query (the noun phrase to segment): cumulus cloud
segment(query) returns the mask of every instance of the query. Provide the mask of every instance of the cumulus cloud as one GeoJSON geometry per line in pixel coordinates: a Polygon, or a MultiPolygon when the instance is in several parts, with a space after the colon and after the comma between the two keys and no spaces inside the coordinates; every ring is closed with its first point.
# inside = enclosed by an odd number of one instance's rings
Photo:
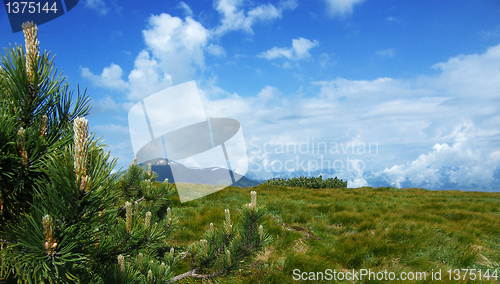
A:
{"type": "Polygon", "coordinates": [[[311,41],[304,38],[292,39],[292,48],[282,48],[274,47],[271,49],[263,52],[256,56],[270,60],[281,58],[285,58],[291,60],[298,60],[305,59],[311,57],[311,55],[309,52],[310,49],[319,45],[319,42],[316,40],[311,41]]]}
{"type": "Polygon", "coordinates": [[[436,143],[427,154],[422,154],[415,160],[406,164],[399,165],[395,165],[390,168],[386,168],[382,172],[390,181],[392,185],[399,187],[403,185],[409,185],[417,187],[423,187],[436,189],[451,185],[460,188],[471,188],[476,187],[477,190],[484,189],[492,186],[495,180],[494,176],[494,172],[500,163],[496,158],[494,153],[489,153],[488,149],[484,143],[482,143],[480,138],[484,138],[479,128],[470,120],[465,120],[456,126],[452,134],[454,141],[451,146],[446,143],[436,143]]]}
{"type": "Polygon", "coordinates": [[[242,30],[250,34],[253,34],[252,26],[256,23],[261,22],[271,21],[278,18],[281,18],[284,10],[288,9],[292,10],[297,7],[297,2],[293,0],[282,1],[276,6],[272,4],[266,4],[260,5],[246,12],[243,7],[244,1],[242,0],[219,0],[214,3],[214,8],[220,13],[222,18],[219,26],[213,30],[213,34],[217,36],[221,36],[231,31],[242,30]]]}
{"type": "MultiPolygon", "coordinates": [[[[310,96],[283,94],[277,87],[265,86],[253,96],[240,96],[217,87],[215,80],[202,88],[202,99],[207,117],[230,117],[239,120],[244,132],[248,136],[247,143],[250,161],[249,168],[259,179],[273,176],[272,167],[284,170],[284,163],[290,159],[289,167],[296,162],[306,164],[321,164],[322,159],[330,166],[335,163],[335,169],[328,168],[323,172],[325,177],[334,176],[347,180],[350,187],[381,185],[422,187],[432,189],[476,189],[489,190],[497,180],[495,174],[500,164],[500,145],[495,137],[500,136],[498,108],[491,102],[496,98],[489,95],[496,83],[496,77],[500,71],[486,64],[485,68],[473,67],[486,61],[497,61],[495,48],[490,48],[483,54],[459,56],[435,65],[441,73],[436,76],[421,78],[417,80],[400,80],[389,78],[380,78],[372,80],[351,80],[343,78],[313,82],[312,87],[319,89],[310,96]],[[309,149],[303,153],[284,153],[273,151],[282,143],[298,144],[308,142],[309,148],[313,141],[327,143],[328,152],[309,149]],[[474,93],[458,92],[456,84],[462,84],[459,70],[468,71],[471,67],[476,73],[470,71],[469,76],[490,78],[487,82],[481,81],[475,83],[474,93]],[[355,164],[363,166],[353,171],[355,164]],[[260,152],[255,150],[255,146],[260,147],[260,152]],[[326,124],[329,131],[323,131],[326,124]]],[[[136,61],[134,70],[129,77],[130,89],[137,85],[137,93],[151,85],[171,84],[162,74],[162,69],[156,58],[144,50],[136,61]],[[140,82],[133,82],[134,75],[140,82]]],[[[107,75],[111,78],[120,78],[117,67],[110,66],[107,75]]],[[[88,76],[98,83],[97,77],[88,76]]]]}
{"type": "MultiPolygon", "coordinates": [[[[460,55],[434,65],[439,75],[409,79],[378,78],[371,80],[353,80],[341,78],[325,81],[317,81],[294,92],[283,94],[283,90],[270,86],[264,86],[252,96],[228,92],[218,87],[215,82],[206,82],[201,91],[202,100],[207,117],[230,117],[240,121],[247,143],[250,161],[249,168],[260,178],[272,177],[272,172],[265,170],[266,166],[284,164],[289,160],[307,165],[311,160],[320,163],[323,159],[339,167],[323,174],[349,180],[349,187],[370,186],[374,183],[397,186],[417,186],[432,189],[450,188],[465,189],[491,189],[493,184],[500,182],[496,176],[500,163],[500,118],[497,100],[500,87],[500,45],[489,48],[482,54],[460,55]],[[315,151],[310,147],[304,153],[275,152],[281,143],[306,143],[311,146],[313,142],[325,142],[329,151],[315,151]],[[349,170],[354,164],[363,165],[361,170],[349,170]]],[[[189,16],[183,19],[165,14],[150,17],[148,26],[143,32],[146,48],[137,55],[127,81],[122,80],[123,70],[113,62],[97,76],[87,68],[80,69],[83,76],[95,85],[126,93],[126,98],[132,101],[121,105],[127,107],[141,99],[167,87],[192,79],[196,72],[205,68],[205,52],[215,56],[225,56],[224,48],[209,41],[212,31],[221,35],[234,30],[250,32],[253,23],[279,18],[283,10],[294,8],[293,1],[262,5],[247,11],[243,9],[243,1],[227,0],[215,2],[222,15],[221,25],[210,31],[189,16]]],[[[293,40],[291,47],[275,47],[258,55],[269,60],[283,59],[288,67],[311,56],[310,49],[318,45],[317,41],[299,38],[293,40]]],[[[131,157],[131,144],[115,144],[116,156],[131,157]]],[[[99,130],[121,132],[124,140],[129,140],[123,128],[110,125],[99,130]]],[[[116,110],[119,105],[109,97],[97,102],[116,110]]],[[[356,1],[347,1],[351,8],[345,15],[349,14],[356,1]]],[[[323,55],[320,59],[328,61],[331,57],[323,55]]]]}
{"type": "Polygon", "coordinates": [[[149,19],[149,25],[147,29],[143,31],[144,41],[154,57],[158,59],[158,63],[164,72],[171,75],[174,83],[181,82],[189,80],[197,68],[204,68],[204,48],[207,44],[207,39],[209,35],[209,31],[198,22],[187,16],[184,20],[163,13],[157,16],[152,15],[149,19]]]}
{"type": "Polygon", "coordinates": [[[85,3],[85,7],[91,8],[92,9],[96,11],[102,16],[107,14],[109,8],[108,8],[103,0],[87,0],[85,3]]]}
{"type": "Polygon", "coordinates": [[[208,45],[206,49],[209,54],[219,57],[225,57],[226,55],[226,53],[223,47],[219,45],[214,44],[210,43],[212,44],[208,45]]]}
{"type": "Polygon", "coordinates": [[[123,91],[129,87],[128,83],[122,80],[123,71],[121,67],[113,63],[111,63],[109,67],[105,67],[100,75],[96,75],[91,72],[88,68],[82,67],[80,69],[82,77],[83,77],[91,81],[94,85],[111,89],[123,91]]]}
{"type": "Polygon", "coordinates": [[[440,75],[432,80],[432,86],[437,89],[444,89],[449,91],[459,97],[469,97],[474,94],[483,98],[493,98],[498,97],[498,91],[500,88],[500,72],[498,72],[498,66],[500,66],[500,45],[491,47],[483,54],[460,55],[450,59],[446,62],[441,62],[432,66],[432,68],[441,71],[440,75]]]}
{"type": "MultiPolygon", "coordinates": [[[[95,75],[87,68],[81,68],[81,73],[83,77],[88,79],[96,85],[122,91],[127,91],[127,99],[137,101],[167,87],[190,80],[196,71],[204,68],[204,51],[207,46],[207,39],[210,33],[198,22],[189,17],[182,19],[165,14],[151,16],[148,21],[149,25],[143,32],[146,48],[140,52],[135,59],[133,69],[128,76],[128,83],[122,80],[122,68],[114,63],[105,68],[101,75],[95,75]]],[[[208,52],[218,56],[224,56],[224,51],[220,46],[208,45],[208,52]]]]}
{"type": "Polygon", "coordinates": [[[93,106],[93,112],[95,109],[96,106],[97,108],[98,113],[103,113],[109,111],[118,111],[120,108],[118,104],[109,96],[107,96],[103,99],[98,99],[95,104],[92,99],[91,103],[93,106]]]}
{"type": "Polygon", "coordinates": [[[352,14],[353,13],[353,9],[355,5],[364,2],[364,0],[324,0],[326,3],[328,8],[328,12],[331,16],[335,16],[344,17],[352,14]]]}
{"type": "MultiPolygon", "coordinates": [[[[287,9],[295,9],[297,5],[296,0],[287,0],[275,5],[269,4],[258,6],[246,11],[244,2],[239,0],[223,0],[214,2],[214,6],[222,15],[221,23],[218,27],[211,31],[192,18],[193,11],[185,2],[181,2],[178,7],[184,10],[187,15],[184,19],[163,13],[159,15],[151,15],[148,20],[148,27],[142,31],[146,48],[137,55],[134,62],[134,68],[128,76],[128,83],[122,79],[123,71],[120,66],[112,63],[109,67],[104,68],[102,74],[96,75],[86,67],[81,67],[81,73],[83,77],[91,81],[94,85],[127,92],[127,99],[136,101],[167,87],[190,80],[200,71],[204,70],[205,64],[205,53],[218,57],[226,57],[226,52],[222,46],[209,42],[211,35],[220,36],[229,31],[238,30],[252,32],[251,26],[258,22],[273,20],[282,16],[282,12],[287,9]]],[[[307,47],[301,42],[297,42],[295,49],[295,56],[299,58],[308,56],[307,47]]],[[[86,2],[94,8],[105,4],[100,0],[93,0],[86,2]]]]}
{"type": "Polygon", "coordinates": [[[301,162],[319,164],[323,161],[336,162],[336,170],[323,172],[324,176],[337,176],[348,181],[349,187],[372,186],[421,187],[435,189],[494,190],[499,181],[496,175],[500,168],[500,133],[498,109],[490,93],[495,89],[500,70],[492,67],[499,58],[494,47],[481,54],[460,56],[435,65],[441,73],[433,77],[422,77],[417,80],[398,80],[390,78],[380,78],[373,80],[349,80],[344,78],[314,82],[313,86],[319,87],[319,91],[313,96],[290,95],[272,97],[281,92],[277,89],[266,86],[252,98],[239,98],[239,104],[243,113],[233,112],[247,132],[252,133],[247,141],[249,146],[250,170],[257,177],[266,178],[273,175],[274,168],[284,170],[285,161],[291,166],[301,162]],[[488,79],[468,82],[469,92],[463,91],[457,92],[458,86],[463,87],[461,71],[475,78],[483,77],[488,79]],[[280,146],[288,143],[295,145],[303,144],[303,153],[279,151],[280,146]],[[329,152],[312,150],[313,141],[326,143],[329,152]],[[352,170],[353,162],[363,166],[361,171],[352,170]],[[475,68],[483,63],[486,68],[475,68]],[[260,105],[267,97],[272,99],[260,105]],[[351,171],[347,170],[347,165],[351,165],[351,171]],[[338,151],[331,145],[338,145],[338,151]],[[324,131],[326,125],[329,131],[324,131]]]}
{"type": "Polygon", "coordinates": [[[368,186],[368,182],[363,178],[362,177],[360,178],[356,178],[352,180],[348,180],[348,188],[356,188],[368,186]]]}
{"type": "Polygon", "coordinates": [[[280,94],[280,92],[277,88],[270,86],[266,86],[265,88],[260,91],[257,95],[257,98],[260,100],[266,101],[274,99],[280,94]]]}
{"type": "Polygon", "coordinates": [[[148,51],[142,50],[134,61],[134,68],[128,76],[130,87],[130,91],[127,96],[129,100],[137,101],[146,97],[160,90],[168,87],[172,85],[172,77],[164,70],[159,62],[150,55],[148,51]]]}

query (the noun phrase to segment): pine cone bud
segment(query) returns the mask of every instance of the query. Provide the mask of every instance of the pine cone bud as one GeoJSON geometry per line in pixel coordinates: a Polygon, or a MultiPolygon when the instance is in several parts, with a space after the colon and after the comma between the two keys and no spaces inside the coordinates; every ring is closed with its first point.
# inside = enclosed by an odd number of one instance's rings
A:
{"type": "Polygon", "coordinates": [[[256,191],[251,191],[251,205],[252,209],[255,209],[256,207],[256,191]]]}
{"type": "Polygon", "coordinates": [[[213,223],[210,223],[210,235],[213,236],[214,232],[214,227],[213,223]]]}
{"type": "Polygon", "coordinates": [[[126,228],[129,233],[131,231],[132,223],[132,207],[131,203],[127,201],[125,204],[126,212],[126,228]]]}
{"type": "Polygon", "coordinates": [[[201,239],[200,242],[205,252],[205,256],[208,256],[208,247],[207,240],[205,239],[201,239]]]}
{"type": "Polygon", "coordinates": [[[174,254],[174,250],[173,246],[170,250],[170,257],[173,261],[174,254]]]}
{"type": "Polygon", "coordinates": [[[151,217],[151,213],[149,210],[146,214],[145,221],[145,226],[147,229],[150,225],[151,217]]]}
{"type": "Polygon", "coordinates": [[[230,264],[231,266],[231,262],[230,251],[228,250],[226,250],[226,254],[229,266],[230,264]]]}
{"type": "Polygon", "coordinates": [[[79,117],[74,120],[73,131],[74,129],[74,163],[75,173],[78,177],[81,173],[82,177],[86,175],[86,167],[88,144],[87,146],[88,132],[88,122],[84,117],[79,117]]]}
{"type": "Polygon", "coordinates": [[[148,271],[147,278],[147,282],[149,283],[153,283],[153,276],[152,271],[150,268],[148,271]]]}
{"type": "Polygon", "coordinates": [[[168,178],[165,178],[164,183],[167,184],[168,184],[168,178]]]}
{"type": "Polygon", "coordinates": [[[139,268],[142,269],[143,254],[141,252],[138,254],[139,268]]]}
{"type": "Polygon", "coordinates": [[[90,188],[91,184],[91,182],[90,178],[86,175],[84,176],[82,176],[81,181],[80,190],[87,192],[90,188]]]}
{"type": "Polygon", "coordinates": [[[261,225],[260,224],[259,229],[260,241],[262,241],[263,231],[263,226],[261,225]]]}
{"type": "Polygon", "coordinates": [[[37,33],[38,29],[36,25],[33,24],[33,22],[25,22],[22,26],[25,37],[26,59],[26,68],[29,80],[32,84],[34,81],[34,71],[32,67],[32,63],[37,61],[39,56],[39,43],[37,37],[37,33]]]}
{"type": "Polygon", "coordinates": [[[172,221],[171,212],[171,208],[169,208],[171,207],[167,208],[167,214],[168,226],[170,226],[172,221]]]}
{"type": "Polygon", "coordinates": [[[120,254],[118,257],[118,262],[120,271],[120,275],[122,275],[123,276],[125,272],[125,264],[123,255],[120,254]]]}
{"type": "Polygon", "coordinates": [[[28,164],[28,158],[25,143],[26,139],[25,134],[25,129],[21,127],[17,134],[18,134],[18,139],[17,143],[19,148],[20,148],[20,151],[23,163],[26,167],[28,164]]]}
{"type": "Polygon", "coordinates": [[[43,224],[45,237],[48,243],[48,247],[52,245],[53,235],[53,220],[51,216],[50,215],[46,215],[42,218],[43,224]]]}
{"type": "Polygon", "coordinates": [[[133,165],[136,166],[137,166],[137,160],[135,157],[133,160],[133,165]]]}
{"type": "Polygon", "coordinates": [[[165,264],[163,261],[160,266],[162,272],[163,272],[165,268],[165,264]]]}
{"type": "Polygon", "coordinates": [[[148,164],[148,176],[151,176],[151,168],[152,168],[151,164],[148,164]]]}
{"type": "Polygon", "coordinates": [[[18,143],[23,143],[24,145],[25,135],[25,129],[22,127],[21,127],[17,134],[18,134],[19,137],[17,138],[19,139],[18,143]]]}

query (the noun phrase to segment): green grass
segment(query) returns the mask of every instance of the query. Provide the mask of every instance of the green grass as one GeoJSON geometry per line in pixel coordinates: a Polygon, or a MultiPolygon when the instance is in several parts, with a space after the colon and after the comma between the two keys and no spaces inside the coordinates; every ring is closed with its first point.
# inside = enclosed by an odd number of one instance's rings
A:
{"type": "MultiPolygon", "coordinates": [[[[250,191],[257,190],[257,204],[266,206],[270,211],[265,228],[273,237],[273,242],[248,268],[238,272],[231,277],[222,279],[222,283],[329,283],[334,281],[294,281],[293,270],[319,272],[327,269],[338,270],[368,269],[372,271],[405,272],[420,272],[442,271],[442,280],[432,282],[430,273],[425,281],[388,281],[392,283],[499,283],[493,279],[487,280],[463,281],[449,280],[446,271],[450,269],[500,269],[500,193],[449,191],[431,191],[420,189],[372,188],[314,189],[261,185],[251,188],[230,187],[200,199],[181,204],[178,199],[174,199],[173,214],[177,219],[177,230],[173,235],[177,246],[184,247],[198,240],[212,221],[215,226],[221,226],[224,219],[224,209],[228,207],[236,218],[242,205],[250,202],[250,191]]],[[[181,273],[188,270],[189,264],[184,262],[177,272],[181,273]]],[[[389,283],[386,281],[369,281],[365,279],[354,283],[389,283]]],[[[353,283],[352,281],[339,281],[335,283],[353,283]]],[[[182,283],[194,282],[190,280],[182,283]]]]}

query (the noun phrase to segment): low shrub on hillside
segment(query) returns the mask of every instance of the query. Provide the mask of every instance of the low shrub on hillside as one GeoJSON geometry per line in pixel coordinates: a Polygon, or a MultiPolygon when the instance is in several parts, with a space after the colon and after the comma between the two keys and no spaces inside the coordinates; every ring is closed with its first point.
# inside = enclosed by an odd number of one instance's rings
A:
{"type": "Polygon", "coordinates": [[[290,179],[284,178],[274,178],[266,181],[264,184],[273,185],[285,186],[296,187],[301,187],[318,189],[323,188],[343,188],[347,187],[347,181],[339,180],[337,177],[333,178],[328,178],[324,180],[322,178],[322,174],[318,177],[309,177],[311,178],[303,177],[294,177],[290,179]]]}

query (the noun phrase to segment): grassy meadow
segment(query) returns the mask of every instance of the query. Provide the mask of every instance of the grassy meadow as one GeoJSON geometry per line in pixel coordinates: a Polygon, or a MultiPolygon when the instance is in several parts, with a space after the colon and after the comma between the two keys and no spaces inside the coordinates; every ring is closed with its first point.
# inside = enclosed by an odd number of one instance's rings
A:
{"type": "MultiPolygon", "coordinates": [[[[397,277],[400,272],[427,272],[426,280],[415,281],[368,281],[367,275],[362,281],[338,281],[334,283],[499,283],[493,278],[479,280],[478,270],[493,272],[500,269],[500,193],[449,191],[432,191],[421,189],[371,188],[314,189],[268,185],[261,184],[257,187],[247,188],[230,187],[205,197],[181,204],[176,196],[171,213],[177,218],[177,229],[173,236],[175,246],[184,247],[199,240],[212,221],[215,226],[222,226],[225,208],[229,208],[236,223],[241,206],[250,202],[250,191],[257,190],[257,204],[267,206],[269,213],[265,228],[273,238],[272,244],[245,269],[230,277],[219,279],[213,283],[332,283],[335,281],[294,281],[294,268],[304,272],[320,272],[328,269],[339,271],[369,269],[373,272],[393,271],[397,277]],[[458,274],[447,275],[450,269],[476,269],[476,280],[470,280],[473,276],[467,275],[464,281],[462,272],[458,281],[458,274]],[[441,280],[431,280],[431,271],[442,271],[441,280]]],[[[191,279],[180,283],[212,283],[212,281],[191,279]]],[[[178,269],[178,274],[189,270],[189,263],[185,262],[178,269]]]]}

